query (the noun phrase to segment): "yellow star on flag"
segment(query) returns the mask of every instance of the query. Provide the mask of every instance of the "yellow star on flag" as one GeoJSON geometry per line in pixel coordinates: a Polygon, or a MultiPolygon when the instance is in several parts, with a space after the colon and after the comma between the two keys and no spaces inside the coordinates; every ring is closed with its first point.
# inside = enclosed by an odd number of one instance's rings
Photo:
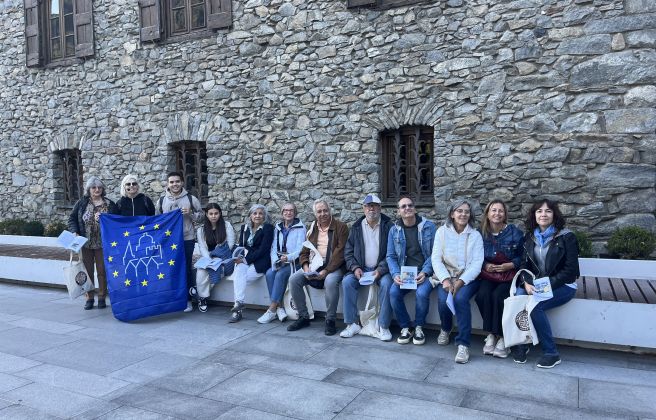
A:
{"type": "Polygon", "coordinates": [[[142,224],[139,228],[139,230],[144,230],[145,228],[144,224],[143,226],[142,224]]]}
{"type": "Polygon", "coordinates": [[[170,230],[166,230],[165,232],[166,236],[171,236],[171,232],[172,233],[170,230]]]}
{"type": "Polygon", "coordinates": [[[117,245],[117,242],[115,241],[113,242],[111,242],[111,246],[114,247],[118,246],[117,245]]]}
{"type": "Polygon", "coordinates": [[[112,273],[114,277],[118,277],[119,274],[118,271],[115,271],[112,273]]]}
{"type": "Polygon", "coordinates": [[[146,286],[148,285],[148,281],[147,280],[143,280],[141,283],[142,286],[146,286]]]}
{"type": "Polygon", "coordinates": [[[177,248],[177,244],[172,244],[171,247],[172,250],[176,250],[177,248]]]}
{"type": "Polygon", "coordinates": [[[160,225],[159,224],[155,224],[154,227],[154,229],[159,229],[160,225]]]}
{"type": "Polygon", "coordinates": [[[129,232],[127,231],[126,231],[123,233],[124,237],[128,237],[129,236],[129,232]]]}
{"type": "Polygon", "coordinates": [[[113,260],[113,256],[109,256],[108,259],[109,262],[112,262],[113,260]]]}
{"type": "Polygon", "coordinates": [[[130,286],[131,284],[131,280],[127,279],[126,279],[124,283],[125,283],[126,286],[130,286]]]}
{"type": "Polygon", "coordinates": [[[159,273],[158,275],[158,279],[162,279],[164,278],[164,274],[163,273],[159,273]]]}
{"type": "Polygon", "coordinates": [[[169,260],[168,264],[171,266],[173,266],[175,262],[172,258],[171,260],[169,260]]]}

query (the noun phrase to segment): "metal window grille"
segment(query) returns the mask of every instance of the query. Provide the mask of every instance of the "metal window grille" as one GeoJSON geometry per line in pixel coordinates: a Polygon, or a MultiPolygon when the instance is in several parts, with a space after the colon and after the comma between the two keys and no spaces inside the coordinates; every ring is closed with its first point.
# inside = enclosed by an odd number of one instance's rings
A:
{"type": "Polygon", "coordinates": [[[81,155],[81,151],[78,149],[65,149],[58,153],[62,167],[63,181],[63,193],[64,203],[69,204],[74,204],[83,194],[83,175],[81,155]]]}
{"type": "Polygon", "coordinates": [[[172,145],[174,153],[175,165],[176,170],[182,173],[184,181],[185,189],[190,193],[198,198],[202,203],[206,203],[208,198],[208,179],[207,156],[206,146],[204,142],[188,141],[180,141],[172,145]]]}
{"type": "Polygon", "coordinates": [[[434,200],[433,163],[433,140],[434,132],[432,127],[415,126],[411,127],[403,127],[397,130],[381,132],[382,152],[383,184],[383,199],[388,203],[395,203],[402,195],[409,195],[419,204],[432,204],[434,200]]]}

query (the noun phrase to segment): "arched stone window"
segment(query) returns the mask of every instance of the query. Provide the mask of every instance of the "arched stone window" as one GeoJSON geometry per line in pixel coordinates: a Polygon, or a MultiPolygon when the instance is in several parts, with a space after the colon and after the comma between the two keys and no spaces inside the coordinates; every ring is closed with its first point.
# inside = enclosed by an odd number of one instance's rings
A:
{"type": "Polygon", "coordinates": [[[208,177],[207,156],[206,143],[199,141],[180,141],[169,144],[174,154],[175,170],[181,172],[183,176],[185,190],[195,196],[204,204],[208,202],[208,177]]]}
{"type": "Polygon", "coordinates": [[[380,138],[382,149],[382,192],[383,200],[387,203],[394,203],[403,195],[411,195],[418,205],[432,205],[434,201],[433,162],[433,143],[434,131],[432,127],[426,126],[404,126],[396,130],[381,131],[380,138]]]}

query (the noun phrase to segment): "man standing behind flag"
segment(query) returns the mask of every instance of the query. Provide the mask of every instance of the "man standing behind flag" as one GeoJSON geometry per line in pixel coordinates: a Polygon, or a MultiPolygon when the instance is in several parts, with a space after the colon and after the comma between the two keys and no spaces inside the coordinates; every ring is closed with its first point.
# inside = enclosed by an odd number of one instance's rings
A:
{"type": "MultiPolygon", "coordinates": [[[[186,191],[183,186],[183,177],[181,173],[177,172],[170,172],[167,176],[167,188],[165,193],[160,197],[157,209],[157,214],[161,214],[180,209],[183,216],[183,227],[184,247],[186,263],[186,278],[188,295],[190,290],[194,285],[194,279],[192,275],[192,259],[195,243],[195,237],[194,222],[198,222],[202,219],[203,215],[201,204],[197,198],[186,191]]],[[[193,308],[191,302],[189,295],[185,312],[191,312],[193,308]]]]}

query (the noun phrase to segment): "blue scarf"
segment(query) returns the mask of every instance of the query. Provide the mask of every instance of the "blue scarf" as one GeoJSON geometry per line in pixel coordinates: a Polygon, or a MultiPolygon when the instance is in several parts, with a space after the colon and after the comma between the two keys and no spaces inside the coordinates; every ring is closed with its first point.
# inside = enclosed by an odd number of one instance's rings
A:
{"type": "Polygon", "coordinates": [[[550,225],[544,232],[541,232],[539,227],[534,229],[534,236],[540,247],[544,247],[552,238],[555,233],[556,229],[555,229],[554,225],[550,225]]]}

